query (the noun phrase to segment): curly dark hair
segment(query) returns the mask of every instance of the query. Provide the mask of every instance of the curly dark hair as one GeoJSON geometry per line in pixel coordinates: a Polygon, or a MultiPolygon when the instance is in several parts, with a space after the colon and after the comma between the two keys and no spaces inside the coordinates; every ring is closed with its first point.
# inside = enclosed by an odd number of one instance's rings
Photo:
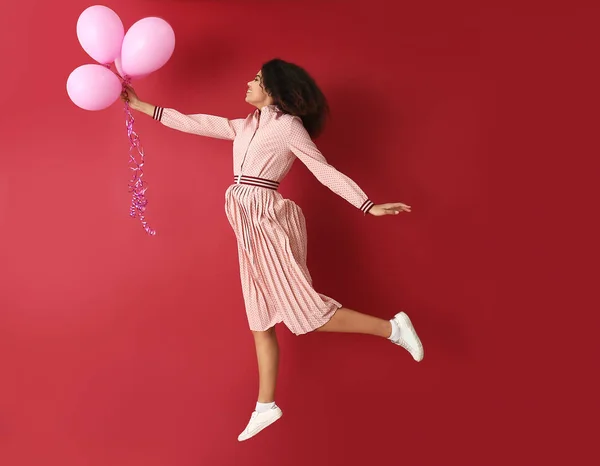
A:
{"type": "Polygon", "coordinates": [[[329,106],[323,93],[308,72],[298,65],[276,58],[263,64],[261,68],[262,82],[265,91],[273,98],[273,102],[285,113],[300,117],[304,126],[311,137],[315,138],[320,135],[324,128],[326,118],[329,114],[329,106]]]}

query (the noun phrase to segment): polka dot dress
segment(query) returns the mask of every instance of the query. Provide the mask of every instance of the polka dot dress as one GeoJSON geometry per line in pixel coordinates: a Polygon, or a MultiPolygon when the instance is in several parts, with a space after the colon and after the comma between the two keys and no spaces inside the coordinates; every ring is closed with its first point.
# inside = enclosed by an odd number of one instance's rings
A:
{"type": "Polygon", "coordinates": [[[230,120],[222,117],[201,114],[185,115],[173,109],[155,107],[154,118],[170,128],[194,134],[233,141],[233,157],[234,175],[233,184],[225,191],[225,212],[237,239],[241,283],[249,326],[253,331],[263,331],[282,321],[295,335],[307,333],[325,324],[342,304],[314,290],[307,266],[307,235],[305,219],[301,209],[292,201],[283,197],[276,189],[289,171],[296,158],[300,159],[319,181],[365,214],[374,205],[355,182],[329,164],[311,139],[300,118],[283,113],[276,106],[270,105],[257,110],[246,118],[230,120]]]}

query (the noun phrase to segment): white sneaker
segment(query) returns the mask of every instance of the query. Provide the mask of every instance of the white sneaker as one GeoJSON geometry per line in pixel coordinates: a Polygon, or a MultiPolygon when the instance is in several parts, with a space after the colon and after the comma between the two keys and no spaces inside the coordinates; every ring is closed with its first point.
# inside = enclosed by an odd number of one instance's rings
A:
{"type": "Polygon", "coordinates": [[[422,344],[407,314],[402,311],[394,316],[394,319],[400,329],[400,335],[397,340],[391,340],[392,342],[405,348],[412,356],[414,360],[418,362],[422,360],[424,356],[424,352],[422,344]]]}
{"type": "Polygon", "coordinates": [[[244,430],[238,437],[238,441],[243,441],[252,437],[279,419],[283,415],[282,410],[277,406],[274,407],[265,412],[261,413],[254,411],[251,416],[249,423],[244,430]]]}

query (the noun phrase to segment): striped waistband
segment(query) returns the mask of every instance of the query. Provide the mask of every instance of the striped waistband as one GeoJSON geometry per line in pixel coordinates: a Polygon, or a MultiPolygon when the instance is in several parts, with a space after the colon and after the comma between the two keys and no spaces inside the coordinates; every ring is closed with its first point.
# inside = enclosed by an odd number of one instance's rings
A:
{"type": "Polygon", "coordinates": [[[234,175],[234,183],[239,184],[249,185],[261,187],[270,189],[277,190],[278,186],[279,186],[279,182],[274,181],[245,175],[234,175]]]}

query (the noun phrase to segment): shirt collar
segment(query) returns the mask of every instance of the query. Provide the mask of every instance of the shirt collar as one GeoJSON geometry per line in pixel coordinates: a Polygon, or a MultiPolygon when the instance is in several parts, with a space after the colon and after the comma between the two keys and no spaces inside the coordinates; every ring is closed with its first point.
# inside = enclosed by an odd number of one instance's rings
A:
{"type": "Polygon", "coordinates": [[[281,111],[279,107],[278,106],[274,104],[270,104],[270,105],[263,106],[261,110],[257,109],[258,112],[272,113],[276,113],[281,111]]]}

